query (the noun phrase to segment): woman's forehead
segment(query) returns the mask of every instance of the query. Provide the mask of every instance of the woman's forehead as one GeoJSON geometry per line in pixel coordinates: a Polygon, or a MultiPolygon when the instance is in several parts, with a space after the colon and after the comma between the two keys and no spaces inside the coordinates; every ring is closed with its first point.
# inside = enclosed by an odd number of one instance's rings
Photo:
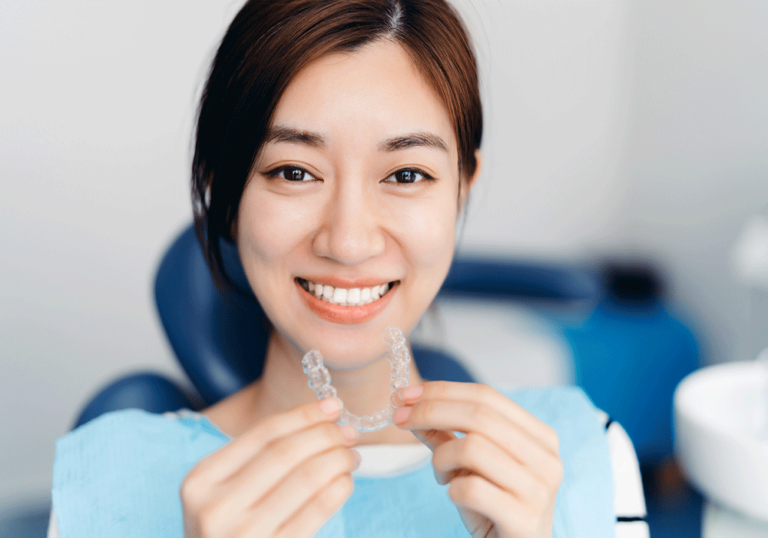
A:
{"type": "Polygon", "coordinates": [[[446,147],[456,153],[456,141],[451,120],[443,103],[431,86],[419,72],[402,46],[389,42],[381,41],[370,44],[355,52],[327,55],[313,62],[300,71],[287,87],[276,108],[267,140],[280,140],[283,136],[304,137],[305,142],[319,146],[338,142],[340,138],[371,142],[381,147],[398,147],[423,145],[436,148],[446,147]]]}

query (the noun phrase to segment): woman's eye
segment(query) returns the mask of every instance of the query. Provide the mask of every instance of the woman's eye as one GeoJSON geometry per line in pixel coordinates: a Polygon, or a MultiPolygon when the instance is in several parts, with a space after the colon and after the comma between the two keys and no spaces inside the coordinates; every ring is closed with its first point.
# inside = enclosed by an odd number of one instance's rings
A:
{"type": "Polygon", "coordinates": [[[290,166],[283,166],[266,174],[270,177],[279,177],[292,182],[303,182],[315,180],[316,178],[302,168],[290,166]]]}
{"type": "Polygon", "coordinates": [[[404,169],[396,172],[387,178],[387,181],[405,184],[410,184],[425,180],[431,181],[433,179],[424,173],[414,169],[404,169]]]}

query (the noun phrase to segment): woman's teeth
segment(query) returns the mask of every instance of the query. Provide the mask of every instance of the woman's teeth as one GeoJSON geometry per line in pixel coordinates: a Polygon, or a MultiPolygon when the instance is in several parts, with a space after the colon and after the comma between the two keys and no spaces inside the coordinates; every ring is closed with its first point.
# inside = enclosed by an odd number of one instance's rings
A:
{"type": "Polygon", "coordinates": [[[345,306],[355,306],[364,305],[377,300],[391,289],[392,283],[387,283],[377,286],[365,288],[354,288],[350,289],[338,288],[328,285],[318,284],[299,278],[298,282],[308,292],[314,294],[317,298],[330,303],[345,306]]]}

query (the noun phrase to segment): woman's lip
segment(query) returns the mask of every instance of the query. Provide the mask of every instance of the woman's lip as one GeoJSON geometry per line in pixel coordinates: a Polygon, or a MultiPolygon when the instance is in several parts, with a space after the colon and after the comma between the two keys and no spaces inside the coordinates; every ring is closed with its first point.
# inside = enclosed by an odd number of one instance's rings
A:
{"type": "Polygon", "coordinates": [[[362,288],[378,286],[394,281],[393,279],[387,280],[388,279],[366,277],[364,278],[351,278],[353,279],[342,278],[335,276],[302,276],[301,279],[318,284],[325,285],[329,285],[335,288],[351,289],[358,288],[362,288]]]}
{"type": "Polygon", "coordinates": [[[394,293],[399,286],[399,281],[395,282],[387,293],[379,299],[368,304],[356,306],[343,306],[327,302],[316,297],[308,292],[299,284],[297,280],[294,280],[296,286],[299,291],[300,295],[312,310],[322,318],[335,323],[346,324],[351,324],[362,323],[374,317],[386,307],[394,293]]]}

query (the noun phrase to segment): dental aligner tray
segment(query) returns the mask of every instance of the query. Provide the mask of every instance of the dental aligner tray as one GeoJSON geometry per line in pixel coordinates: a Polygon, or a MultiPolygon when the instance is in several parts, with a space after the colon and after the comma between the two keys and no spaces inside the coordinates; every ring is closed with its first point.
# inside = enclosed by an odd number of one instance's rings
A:
{"type": "MultiPolygon", "coordinates": [[[[397,391],[408,386],[409,370],[408,365],[411,359],[404,335],[400,329],[394,326],[389,326],[382,333],[383,340],[388,344],[387,359],[391,367],[391,378],[389,386],[391,392],[390,403],[381,410],[373,414],[360,417],[349,412],[342,403],[341,416],[338,424],[348,424],[360,432],[372,432],[383,428],[391,423],[393,412],[404,404],[397,391]]],[[[305,354],[302,360],[303,369],[308,376],[308,384],[317,395],[319,399],[337,397],[337,392],[331,383],[331,376],[324,364],[323,358],[318,350],[311,350],[305,354]]]]}

